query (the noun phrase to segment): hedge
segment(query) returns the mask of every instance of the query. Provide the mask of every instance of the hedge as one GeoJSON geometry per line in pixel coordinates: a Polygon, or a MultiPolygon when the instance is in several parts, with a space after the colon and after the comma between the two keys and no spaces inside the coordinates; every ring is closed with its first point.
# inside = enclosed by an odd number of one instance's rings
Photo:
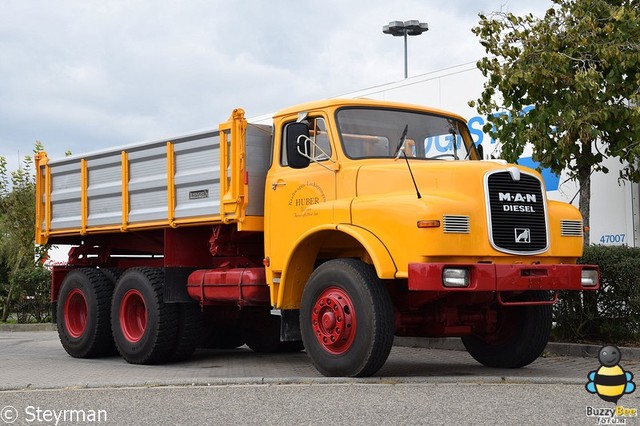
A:
{"type": "Polygon", "coordinates": [[[579,263],[600,265],[601,274],[601,287],[599,291],[571,292],[561,292],[557,303],[554,308],[554,318],[555,324],[553,335],[556,339],[568,341],[584,341],[613,344],[632,344],[640,341],[640,248],[633,248],[625,246],[607,246],[595,245],[586,247],[579,263]]]}

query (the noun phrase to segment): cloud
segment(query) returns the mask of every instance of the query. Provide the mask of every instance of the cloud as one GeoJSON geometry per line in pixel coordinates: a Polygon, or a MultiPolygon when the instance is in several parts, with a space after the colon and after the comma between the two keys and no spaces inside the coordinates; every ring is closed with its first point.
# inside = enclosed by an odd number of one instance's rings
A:
{"type": "MultiPolygon", "coordinates": [[[[377,0],[348,2],[332,0],[312,4],[295,1],[265,2],[254,0],[236,2],[202,0],[156,2],[149,0],[95,2],[34,0],[4,2],[0,25],[0,154],[10,159],[31,151],[35,139],[42,140],[51,157],[60,157],[68,148],[77,153],[216,126],[236,107],[244,107],[249,117],[265,114],[296,103],[334,96],[403,78],[403,40],[382,34],[382,26],[392,20],[418,19],[429,23],[429,33],[409,39],[409,67],[411,76],[475,60],[484,53],[469,29],[476,23],[478,10],[498,10],[504,2],[485,0],[473,3],[457,0],[442,3],[400,0],[396,2],[377,0]]],[[[546,1],[520,6],[524,10],[545,10],[546,1]]]]}

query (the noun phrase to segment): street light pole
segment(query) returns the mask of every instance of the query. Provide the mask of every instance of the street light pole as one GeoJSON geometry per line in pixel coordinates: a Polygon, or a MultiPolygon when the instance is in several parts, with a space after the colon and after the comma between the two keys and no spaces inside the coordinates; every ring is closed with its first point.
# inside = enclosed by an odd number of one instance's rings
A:
{"type": "Polygon", "coordinates": [[[383,26],[383,34],[390,34],[394,36],[404,36],[404,79],[408,78],[408,44],[407,40],[408,36],[415,36],[420,35],[424,32],[428,31],[428,24],[420,22],[417,20],[411,20],[407,21],[392,21],[387,25],[383,26]]]}
{"type": "Polygon", "coordinates": [[[404,41],[404,79],[408,78],[408,40],[407,31],[405,30],[403,35],[404,41]]]}

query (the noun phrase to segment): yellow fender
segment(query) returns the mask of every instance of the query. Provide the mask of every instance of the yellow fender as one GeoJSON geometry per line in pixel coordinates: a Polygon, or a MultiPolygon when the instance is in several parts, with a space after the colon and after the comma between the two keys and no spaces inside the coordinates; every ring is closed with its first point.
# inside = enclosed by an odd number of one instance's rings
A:
{"type": "Polygon", "coordinates": [[[284,269],[278,289],[276,307],[282,309],[295,309],[299,308],[303,290],[306,283],[312,272],[317,254],[326,239],[337,233],[341,233],[349,236],[358,242],[363,247],[376,270],[377,275],[382,279],[392,279],[396,277],[397,267],[387,247],[372,233],[364,228],[348,224],[325,225],[311,229],[301,236],[294,247],[284,269]]]}

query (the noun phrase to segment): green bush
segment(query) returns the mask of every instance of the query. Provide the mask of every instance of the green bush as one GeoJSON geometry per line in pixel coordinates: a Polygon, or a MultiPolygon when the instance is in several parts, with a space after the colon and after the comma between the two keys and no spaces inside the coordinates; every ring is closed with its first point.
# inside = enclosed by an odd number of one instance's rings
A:
{"type": "Polygon", "coordinates": [[[15,280],[15,291],[13,297],[12,306],[18,323],[30,323],[34,322],[39,323],[50,321],[50,292],[51,272],[43,267],[39,266],[32,269],[25,269],[18,271],[11,280],[15,280]]]}
{"type": "Polygon", "coordinates": [[[635,343],[640,341],[640,248],[632,248],[625,246],[595,246],[585,247],[584,255],[578,263],[599,265],[601,273],[601,288],[596,292],[561,292],[558,303],[554,306],[554,317],[555,325],[553,335],[558,339],[573,341],[589,341],[614,344],[635,343]]]}

